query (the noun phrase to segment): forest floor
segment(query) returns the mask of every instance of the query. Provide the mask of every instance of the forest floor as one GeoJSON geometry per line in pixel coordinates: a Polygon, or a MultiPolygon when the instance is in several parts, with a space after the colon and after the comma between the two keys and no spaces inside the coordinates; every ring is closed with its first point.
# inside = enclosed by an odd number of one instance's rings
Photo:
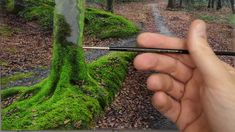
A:
{"type": "MultiPolygon", "coordinates": [[[[174,34],[176,36],[181,38],[185,38],[187,37],[187,33],[191,22],[196,19],[201,19],[205,21],[206,21],[207,25],[208,39],[208,41],[211,47],[215,50],[220,50],[231,51],[232,49],[232,32],[233,28],[231,24],[229,23],[228,18],[229,20],[229,15],[227,14],[231,14],[231,12],[229,8],[222,8],[221,10],[217,11],[213,9],[209,9],[206,7],[200,7],[193,9],[189,10],[181,9],[174,11],[170,11],[166,10],[167,3],[163,0],[159,0],[158,3],[158,7],[161,13],[161,14],[165,20],[168,27],[174,34]]],[[[233,61],[232,57],[220,57],[222,60],[231,65],[233,65],[233,61]]]]}
{"type": "MultiPolygon", "coordinates": [[[[52,32],[40,28],[39,26],[32,22],[26,22],[13,15],[2,16],[6,18],[3,25],[7,25],[12,31],[12,33],[0,38],[1,48],[0,56],[1,72],[1,77],[21,72],[27,73],[33,71],[33,74],[40,74],[39,79],[47,76],[51,58],[52,38],[52,32]]],[[[146,129],[150,128],[155,129],[175,129],[174,125],[168,121],[158,112],[153,108],[150,101],[152,93],[146,89],[146,80],[150,73],[137,71],[131,63],[129,69],[125,82],[124,82],[122,88],[111,105],[106,110],[101,118],[97,122],[97,128],[142,128],[146,129]]],[[[150,3],[155,4],[157,3],[158,9],[165,20],[165,24],[167,25],[174,35],[182,38],[186,37],[189,25],[190,25],[191,21],[199,17],[200,12],[196,14],[191,11],[182,10],[170,11],[165,10],[166,6],[166,1],[162,0],[148,0],[145,2],[136,2],[124,3],[115,5],[115,12],[126,17],[134,22],[139,26],[143,28],[142,32],[148,31],[149,32],[157,32],[158,27],[155,23],[150,3]]],[[[209,22],[208,27],[208,37],[210,45],[216,50],[231,50],[231,37],[232,27],[225,22],[214,22],[217,20],[209,22]]],[[[85,45],[109,45],[109,43],[115,43],[121,40],[119,39],[115,39],[99,40],[88,36],[85,39],[85,45]]],[[[218,13],[205,9],[201,11],[208,16],[212,15],[213,16],[228,13],[227,9],[224,9],[218,13]]],[[[20,82],[13,82],[14,85],[30,85],[35,82],[26,79],[20,82]]],[[[232,58],[226,57],[222,57],[220,58],[232,65],[232,58]]]]}

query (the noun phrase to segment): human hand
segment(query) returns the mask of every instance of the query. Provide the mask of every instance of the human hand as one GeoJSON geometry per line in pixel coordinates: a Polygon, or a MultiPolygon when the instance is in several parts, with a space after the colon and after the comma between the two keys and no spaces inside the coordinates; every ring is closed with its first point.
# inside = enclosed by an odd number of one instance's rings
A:
{"type": "Polygon", "coordinates": [[[180,131],[189,132],[201,132],[206,131],[231,132],[235,132],[235,69],[218,59],[208,44],[206,33],[206,26],[204,22],[200,20],[196,20],[191,24],[187,40],[177,38],[164,36],[159,34],[147,33],[141,34],[138,38],[138,42],[141,47],[156,48],[188,49],[191,55],[162,54],[150,53],[146,53],[138,55],[133,62],[137,70],[153,70],[161,73],[154,74],[149,77],[147,81],[147,88],[155,92],[152,100],[153,106],[176,124],[180,131]]]}

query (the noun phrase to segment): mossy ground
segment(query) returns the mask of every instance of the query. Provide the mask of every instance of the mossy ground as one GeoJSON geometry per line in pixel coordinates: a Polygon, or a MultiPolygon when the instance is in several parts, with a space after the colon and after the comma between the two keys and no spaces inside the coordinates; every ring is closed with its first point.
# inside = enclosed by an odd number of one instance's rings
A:
{"type": "MultiPolygon", "coordinates": [[[[126,38],[131,36],[139,32],[139,29],[132,22],[121,16],[116,15],[102,10],[90,8],[86,10],[85,19],[86,17],[85,28],[85,33],[93,35],[98,38],[102,39],[109,38],[126,38]]],[[[54,8],[53,1],[46,1],[39,3],[34,4],[33,0],[31,4],[27,4],[29,5],[23,10],[19,12],[19,15],[29,21],[33,21],[34,20],[38,22],[42,27],[52,29],[53,25],[53,12],[54,8]]]]}
{"type": "Polygon", "coordinates": [[[13,75],[4,77],[1,77],[0,81],[1,79],[1,85],[3,86],[7,85],[11,82],[12,82],[26,78],[28,78],[34,75],[33,74],[32,72],[27,72],[29,73],[17,73],[13,75]]]}
{"type": "Polygon", "coordinates": [[[235,27],[235,15],[234,14],[230,14],[227,19],[227,22],[234,27],[235,27]]]}
{"type": "Polygon", "coordinates": [[[225,24],[233,26],[235,26],[235,15],[233,14],[220,15],[208,14],[202,14],[204,13],[201,14],[197,16],[196,17],[205,21],[209,23],[212,23],[225,24]]]}
{"type": "Polygon", "coordinates": [[[8,62],[6,60],[2,59],[0,59],[0,66],[8,66],[8,62]]]}
{"type": "Polygon", "coordinates": [[[133,57],[133,53],[112,53],[97,60],[89,64],[88,65],[88,69],[91,76],[96,81],[93,83],[76,85],[78,84],[63,84],[61,83],[56,86],[56,90],[52,93],[48,91],[51,86],[49,79],[46,79],[40,83],[35,85],[31,87],[21,87],[11,88],[1,91],[2,100],[10,96],[17,94],[20,96],[16,102],[2,110],[2,130],[38,130],[61,129],[86,129],[94,127],[94,119],[98,117],[102,112],[102,111],[112,100],[119,89],[123,80],[124,80],[125,76],[129,63],[133,57]],[[34,95],[30,98],[24,99],[25,95],[30,93],[34,95]]]}
{"type": "Polygon", "coordinates": [[[0,25],[0,36],[7,37],[11,36],[14,32],[15,31],[20,30],[16,28],[17,29],[14,29],[11,27],[7,25],[1,24],[0,25]]]}

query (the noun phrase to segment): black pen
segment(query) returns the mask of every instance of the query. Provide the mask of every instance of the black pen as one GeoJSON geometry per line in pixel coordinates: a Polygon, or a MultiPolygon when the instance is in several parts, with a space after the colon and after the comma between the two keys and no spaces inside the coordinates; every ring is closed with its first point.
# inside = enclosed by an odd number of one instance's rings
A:
{"type": "MultiPolygon", "coordinates": [[[[86,49],[101,50],[118,51],[133,52],[145,52],[158,53],[175,54],[189,54],[189,51],[184,49],[174,49],[158,48],[149,48],[133,47],[83,47],[83,49],[86,49]]],[[[213,52],[217,55],[228,56],[235,56],[235,52],[229,51],[215,51],[213,52]]]]}

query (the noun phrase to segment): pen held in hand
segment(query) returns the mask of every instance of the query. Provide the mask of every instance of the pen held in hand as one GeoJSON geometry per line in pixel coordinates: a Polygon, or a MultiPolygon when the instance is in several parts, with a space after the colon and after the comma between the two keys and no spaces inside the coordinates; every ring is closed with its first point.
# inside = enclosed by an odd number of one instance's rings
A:
{"type": "MultiPolygon", "coordinates": [[[[173,49],[157,48],[149,48],[133,47],[83,47],[83,49],[86,49],[101,50],[118,51],[131,52],[149,52],[153,53],[172,54],[189,54],[189,51],[188,50],[180,49],[173,49]]],[[[215,51],[213,52],[217,55],[230,56],[235,56],[235,52],[229,51],[215,51]]]]}

